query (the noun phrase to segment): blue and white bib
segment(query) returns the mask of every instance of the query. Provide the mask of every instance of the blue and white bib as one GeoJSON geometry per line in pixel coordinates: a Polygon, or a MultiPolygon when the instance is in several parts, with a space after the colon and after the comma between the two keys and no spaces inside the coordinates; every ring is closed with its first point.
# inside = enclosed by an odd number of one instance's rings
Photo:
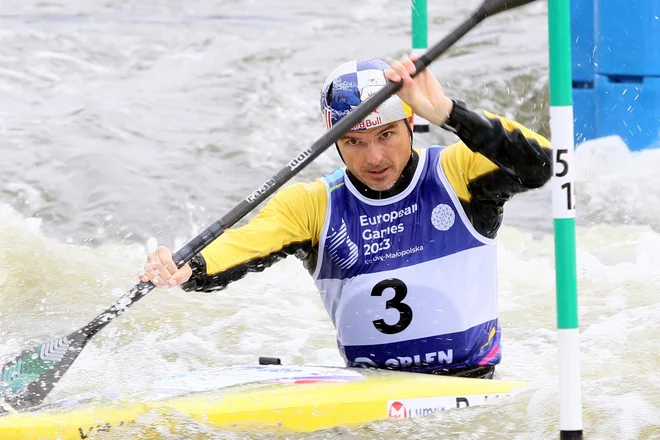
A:
{"type": "Polygon", "coordinates": [[[500,359],[497,290],[497,259],[495,241],[481,236],[470,223],[440,165],[441,147],[433,147],[421,150],[413,180],[405,191],[391,198],[379,200],[368,199],[359,193],[341,169],[325,177],[329,194],[327,214],[319,244],[319,258],[313,278],[336,329],[338,345],[348,365],[360,364],[413,371],[450,370],[497,364],[500,359]]]}

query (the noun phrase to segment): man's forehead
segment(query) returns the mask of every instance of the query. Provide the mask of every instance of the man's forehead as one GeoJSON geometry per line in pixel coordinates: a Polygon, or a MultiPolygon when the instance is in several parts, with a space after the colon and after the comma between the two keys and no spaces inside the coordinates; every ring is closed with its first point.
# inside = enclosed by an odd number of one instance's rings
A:
{"type": "Polygon", "coordinates": [[[351,137],[355,135],[364,135],[388,130],[397,126],[399,121],[395,121],[385,125],[368,129],[358,130],[352,130],[346,133],[343,137],[351,137]]]}

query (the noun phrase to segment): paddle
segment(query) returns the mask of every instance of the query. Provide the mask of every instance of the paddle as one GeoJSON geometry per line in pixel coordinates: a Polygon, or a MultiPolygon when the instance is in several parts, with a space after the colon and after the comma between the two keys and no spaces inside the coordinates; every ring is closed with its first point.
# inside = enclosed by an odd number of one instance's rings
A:
{"type": "MultiPolygon", "coordinates": [[[[29,408],[40,404],[79,355],[81,351],[93,336],[154,288],[154,284],[140,282],[135,287],[84,327],[66,336],[48,341],[23,353],[3,366],[0,387],[6,402],[17,410],[29,408]]],[[[197,254],[261,203],[380,105],[399,90],[401,83],[388,83],[384,88],[354,109],[351,113],[323,135],[309,148],[301,152],[288,164],[222,217],[180,249],[174,256],[175,263],[180,267],[187,263],[197,254]]],[[[424,69],[434,60],[445,52],[462,37],[488,16],[529,3],[534,0],[485,0],[473,14],[452,32],[422,55],[415,64],[418,72],[424,69]]]]}

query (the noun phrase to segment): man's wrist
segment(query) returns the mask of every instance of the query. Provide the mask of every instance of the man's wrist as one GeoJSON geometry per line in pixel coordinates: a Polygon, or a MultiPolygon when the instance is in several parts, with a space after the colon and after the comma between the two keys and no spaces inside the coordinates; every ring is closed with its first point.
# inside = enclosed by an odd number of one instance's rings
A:
{"type": "Polygon", "coordinates": [[[474,152],[480,152],[485,146],[486,139],[496,137],[498,133],[494,133],[495,127],[492,121],[487,118],[483,112],[476,112],[467,108],[464,102],[457,100],[453,100],[454,104],[452,111],[449,117],[441,127],[452,132],[474,152]]]}
{"type": "Polygon", "coordinates": [[[438,121],[437,125],[443,126],[449,118],[453,110],[454,101],[448,97],[445,96],[445,102],[442,109],[437,114],[441,117],[438,121]]]}
{"type": "Polygon", "coordinates": [[[461,128],[461,124],[465,119],[467,112],[469,112],[465,103],[456,99],[451,98],[452,106],[447,118],[441,126],[443,128],[456,134],[461,128]]]}

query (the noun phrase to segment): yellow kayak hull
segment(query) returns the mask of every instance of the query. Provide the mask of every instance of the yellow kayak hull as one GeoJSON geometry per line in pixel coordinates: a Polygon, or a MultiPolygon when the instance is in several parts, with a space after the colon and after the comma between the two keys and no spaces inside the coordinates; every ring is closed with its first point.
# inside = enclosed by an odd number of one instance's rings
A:
{"type": "MultiPolygon", "coordinates": [[[[148,401],[116,400],[106,403],[53,406],[36,411],[9,414],[0,418],[0,438],[8,440],[53,439],[67,440],[90,438],[98,431],[110,431],[118,427],[135,424],[140,417],[150,414],[164,415],[168,414],[198,421],[215,428],[241,431],[266,430],[308,432],[335,427],[354,427],[377,420],[392,418],[411,418],[451,409],[479,405],[508,394],[523,387],[524,383],[511,381],[457,378],[402,372],[329,368],[300,367],[291,369],[296,373],[268,377],[262,380],[253,374],[256,369],[250,368],[252,378],[221,389],[200,391],[148,401]]],[[[282,371],[283,367],[258,367],[263,371],[282,371]]],[[[221,368],[215,373],[223,374],[221,368]]]]}

